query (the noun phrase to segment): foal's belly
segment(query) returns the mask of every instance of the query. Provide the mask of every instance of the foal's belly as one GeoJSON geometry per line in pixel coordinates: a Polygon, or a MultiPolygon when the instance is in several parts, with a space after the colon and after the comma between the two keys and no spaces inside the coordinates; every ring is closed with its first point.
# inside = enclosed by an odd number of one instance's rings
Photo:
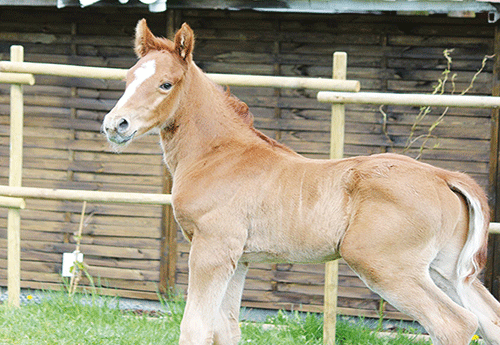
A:
{"type": "Polygon", "coordinates": [[[333,260],[339,259],[340,255],[336,252],[328,254],[322,255],[305,255],[301,253],[274,253],[262,251],[258,252],[245,252],[242,256],[240,260],[241,262],[250,263],[322,263],[333,260]]]}
{"type": "Polygon", "coordinates": [[[341,229],[335,227],[327,229],[315,229],[311,227],[307,227],[299,228],[293,227],[291,228],[282,228],[269,230],[265,228],[254,228],[249,231],[249,235],[241,259],[242,262],[296,263],[320,263],[340,258],[337,248],[341,235],[341,229]]]}

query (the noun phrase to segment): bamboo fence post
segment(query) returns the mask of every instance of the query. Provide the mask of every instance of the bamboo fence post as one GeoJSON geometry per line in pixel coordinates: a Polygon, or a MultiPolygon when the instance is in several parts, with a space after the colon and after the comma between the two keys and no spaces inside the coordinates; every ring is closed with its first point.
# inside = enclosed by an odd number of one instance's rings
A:
{"type": "MultiPolygon", "coordinates": [[[[324,306],[324,345],[335,345],[337,308],[338,280],[338,260],[334,260],[326,263],[325,268],[324,306]]],[[[345,112],[345,106],[341,104],[333,104],[332,109],[330,147],[330,159],[339,159],[343,157],[344,134],[345,112]]],[[[333,62],[333,79],[346,80],[347,56],[346,52],[335,52],[333,62]]]]}
{"type": "MultiPolygon", "coordinates": [[[[9,176],[9,186],[20,187],[22,180],[23,137],[23,88],[21,84],[12,84],[10,94],[11,99],[10,104],[11,109],[10,114],[10,153],[9,176]]],[[[9,208],[8,213],[8,226],[7,224],[8,239],[8,305],[14,307],[19,307],[20,303],[20,212],[20,208],[9,208]]],[[[11,46],[11,62],[22,62],[24,53],[22,46],[11,46]]]]}

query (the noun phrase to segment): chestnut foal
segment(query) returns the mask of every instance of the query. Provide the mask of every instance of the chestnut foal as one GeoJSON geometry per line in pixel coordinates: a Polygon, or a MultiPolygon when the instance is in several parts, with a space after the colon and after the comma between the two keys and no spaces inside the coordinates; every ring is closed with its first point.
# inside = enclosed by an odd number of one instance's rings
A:
{"type": "Polygon", "coordinates": [[[485,194],[470,177],[430,166],[401,155],[385,154],[336,160],[308,160],[253,128],[253,118],[246,105],[211,82],[193,61],[194,34],[185,23],[172,41],[154,36],[143,19],[136,27],[135,51],[140,59],[128,73],[125,93],[104,120],[103,130],[117,150],[154,128],[159,129],[165,162],[173,177],[172,193],[175,216],[187,239],[192,243],[189,261],[189,283],[186,309],[181,326],[180,344],[236,344],[240,337],[238,322],[240,303],[248,262],[322,262],[342,257],[370,288],[403,312],[419,321],[430,334],[435,345],[467,345],[478,327],[487,344],[500,344],[500,305],[478,280],[477,275],[485,263],[489,213],[485,194]]]}

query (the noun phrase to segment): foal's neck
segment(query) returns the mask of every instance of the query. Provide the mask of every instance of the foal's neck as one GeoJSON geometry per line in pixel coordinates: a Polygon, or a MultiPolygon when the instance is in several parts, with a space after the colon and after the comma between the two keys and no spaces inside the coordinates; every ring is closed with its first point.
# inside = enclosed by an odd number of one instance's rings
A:
{"type": "Polygon", "coordinates": [[[257,140],[252,129],[227,103],[227,97],[193,62],[186,73],[183,83],[183,93],[178,109],[175,114],[173,122],[161,130],[161,139],[165,162],[173,175],[181,164],[187,165],[192,164],[201,159],[214,150],[230,143],[235,144],[239,142],[247,144],[253,140],[257,140]]]}

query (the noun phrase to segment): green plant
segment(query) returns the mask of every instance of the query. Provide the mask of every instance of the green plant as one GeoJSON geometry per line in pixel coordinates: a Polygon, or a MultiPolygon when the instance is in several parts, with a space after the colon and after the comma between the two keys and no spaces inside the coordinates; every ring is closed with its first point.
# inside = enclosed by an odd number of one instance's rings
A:
{"type": "Polygon", "coordinates": [[[382,297],[379,302],[378,319],[378,321],[376,331],[382,331],[383,329],[383,321],[385,309],[387,303],[382,297]]]}
{"type": "MultiPolygon", "coordinates": [[[[411,127],[405,144],[402,150],[402,154],[406,154],[413,148],[414,144],[420,140],[422,141],[418,148],[418,153],[416,159],[420,158],[426,149],[433,149],[437,148],[439,144],[435,144],[430,148],[426,147],[431,138],[437,138],[433,133],[436,128],[444,121],[445,117],[449,110],[447,106],[440,114],[435,121],[431,123],[424,134],[416,135],[417,131],[421,126],[423,121],[428,117],[432,110],[431,106],[420,107],[420,108],[411,127]]],[[[444,95],[447,89],[447,85],[451,84],[451,90],[449,93],[452,95],[456,94],[456,82],[457,74],[452,72],[452,54],[455,49],[447,49],[443,51],[443,55],[446,60],[446,66],[442,73],[442,77],[438,79],[437,84],[435,85],[431,94],[436,95],[444,95]]],[[[469,84],[459,95],[465,95],[472,89],[477,78],[484,70],[488,61],[495,56],[486,55],[483,59],[480,67],[473,76],[469,84]]],[[[382,115],[382,131],[393,148],[395,143],[390,136],[388,130],[388,116],[381,105],[379,109],[382,115]]]]}
{"type": "MultiPolygon", "coordinates": [[[[80,281],[83,273],[89,282],[91,291],[93,295],[97,295],[96,285],[95,285],[93,277],[90,274],[88,265],[83,261],[75,260],[69,271],[73,274],[69,280],[63,277],[62,279],[63,285],[67,292],[69,296],[73,296],[77,290],[80,281]]],[[[85,220],[85,215],[87,203],[85,200],[83,203],[80,219],[78,231],[74,237],[76,242],[76,247],[74,253],[80,253],[82,234],[84,227],[92,216],[92,213],[85,220]]]]}

